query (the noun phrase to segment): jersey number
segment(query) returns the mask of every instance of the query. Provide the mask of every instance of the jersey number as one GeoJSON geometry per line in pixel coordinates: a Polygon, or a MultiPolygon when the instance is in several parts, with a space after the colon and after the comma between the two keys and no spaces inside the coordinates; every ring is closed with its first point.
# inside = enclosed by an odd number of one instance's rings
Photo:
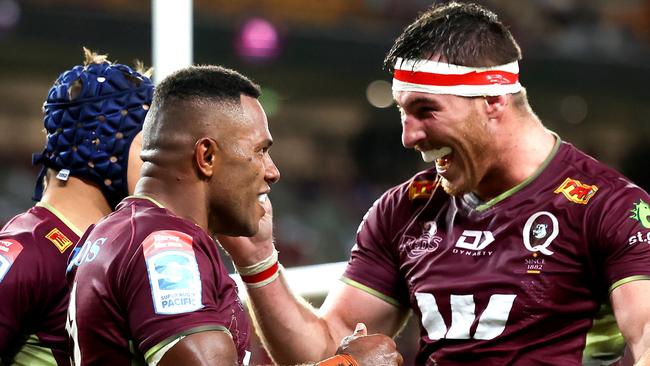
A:
{"type": "Polygon", "coordinates": [[[431,340],[445,339],[469,339],[488,340],[498,337],[504,330],[516,295],[508,294],[495,294],[491,296],[488,304],[480,316],[476,330],[472,337],[469,330],[476,319],[474,295],[450,295],[450,301],[452,318],[451,327],[447,328],[433,294],[416,292],[415,296],[422,315],[422,326],[427,330],[428,336],[431,340]]]}
{"type": "Polygon", "coordinates": [[[70,342],[72,342],[73,350],[74,350],[73,357],[73,365],[81,365],[81,355],[80,348],[78,340],[78,334],[76,320],[76,288],[77,284],[75,280],[70,296],[68,308],[66,324],[66,329],[69,335],[70,342]]]}

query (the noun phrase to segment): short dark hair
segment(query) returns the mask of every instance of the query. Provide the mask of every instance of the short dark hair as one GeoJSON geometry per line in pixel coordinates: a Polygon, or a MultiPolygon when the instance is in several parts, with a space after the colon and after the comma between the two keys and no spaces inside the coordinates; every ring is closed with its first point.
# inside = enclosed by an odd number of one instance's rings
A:
{"type": "Polygon", "coordinates": [[[165,119],[164,115],[170,111],[188,108],[196,108],[204,104],[219,105],[223,111],[242,112],[241,103],[241,95],[256,98],[260,97],[260,87],[244,76],[233,70],[219,66],[211,65],[192,66],[176,71],[165,78],[157,85],[153,97],[153,101],[143,127],[143,141],[141,157],[144,162],[151,162],[154,157],[150,150],[156,150],[161,146],[171,146],[181,140],[176,140],[178,133],[187,132],[187,136],[192,137],[193,129],[179,124],[178,121],[165,119]]]}
{"type": "Polygon", "coordinates": [[[451,2],[444,5],[434,5],[422,14],[412,23],[406,27],[396,41],[384,60],[384,68],[392,72],[398,57],[405,59],[429,58],[433,55],[440,55],[447,63],[471,67],[486,67],[506,64],[521,59],[521,50],[506,26],[502,24],[495,13],[477,4],[451,2]]]}
{"type": "Polygon", "coordinates": [[[167,99],[172,98],[177,98],[183,100],[197,98],[201,98],[212,99],[220,101],[232,101],[239,104],[241,94],[256,98],[260,96],[260,87],[249,79],[236,71],[219,66],[211,65],[206,65],[202,66],[191,66],[180,70],[170,75],[160,82],[155,91],[153,104],[162,106],[167,99]]]}

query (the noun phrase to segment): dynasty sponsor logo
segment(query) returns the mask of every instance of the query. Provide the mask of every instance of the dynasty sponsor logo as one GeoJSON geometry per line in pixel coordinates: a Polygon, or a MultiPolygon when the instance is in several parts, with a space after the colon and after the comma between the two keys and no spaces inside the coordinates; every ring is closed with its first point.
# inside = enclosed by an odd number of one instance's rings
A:
{"type": "Polygon", "coordinates": [[[417,237],[405,235],[402,239],[402,243],[400,245],[410,258],[416,258],[421,256],[426,253],[431,253],[437,250],[443,239],[437,235],[437,224],[433,221],[429,221],[424,224],[421,236],[417,237]]]}
{"type": "Polygon", "coordinates": [[[493,254],[493,251],[485,250],[495,239],[491,231],[487,231],[465,230],[458,239],[452,252],[452,253],[470,256],[489,256],[493,254]]]}
{"type": "Polygon", "coordinates": [[[570,201],[575,203],[582,204],[586,205],[589,201],[595,194],[598,190],[598,187],[596,185],[592,185],[584,184],[578,180],[567,177],[563,183],[553,192],[557,194],[561,193],[570,201]]]}

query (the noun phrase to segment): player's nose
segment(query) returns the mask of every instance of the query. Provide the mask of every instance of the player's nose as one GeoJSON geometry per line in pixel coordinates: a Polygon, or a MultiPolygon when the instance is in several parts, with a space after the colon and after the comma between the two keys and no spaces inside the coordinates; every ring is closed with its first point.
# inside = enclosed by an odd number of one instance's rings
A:
{"type": "Polygon", "coordinates": [[[414,118],[409,116],[402,117],[402,143],[404,147],[409,148],[413,148],[426,138],[426,133],[423,128],[422,124],[414,118]]]}
{"type": "Polygon", "coordinates": [[[280,180],[280,174],[279,170],[270,156],[268,156],[268,160],[266,164],[265,165],[265,179],[269,184],[273,184],[280,180]]]}

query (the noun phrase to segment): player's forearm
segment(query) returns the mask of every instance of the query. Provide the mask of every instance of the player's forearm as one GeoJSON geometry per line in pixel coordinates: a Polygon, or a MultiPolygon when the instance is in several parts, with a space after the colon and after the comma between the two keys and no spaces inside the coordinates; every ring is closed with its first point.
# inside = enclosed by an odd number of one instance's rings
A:
{"type": "Polygon", "coordinates": [[[331,334],[331,331],[326,322],[316,314],[313,308],[303,300],[296,297],[288,288],[282,274],[278,279],[263,287],[248,290],[249,299],[252,309],[255,325],[272,358],[279,364],[296,364],[321,360],[334,354],[336,350],[340,336],[331,334]]]}

